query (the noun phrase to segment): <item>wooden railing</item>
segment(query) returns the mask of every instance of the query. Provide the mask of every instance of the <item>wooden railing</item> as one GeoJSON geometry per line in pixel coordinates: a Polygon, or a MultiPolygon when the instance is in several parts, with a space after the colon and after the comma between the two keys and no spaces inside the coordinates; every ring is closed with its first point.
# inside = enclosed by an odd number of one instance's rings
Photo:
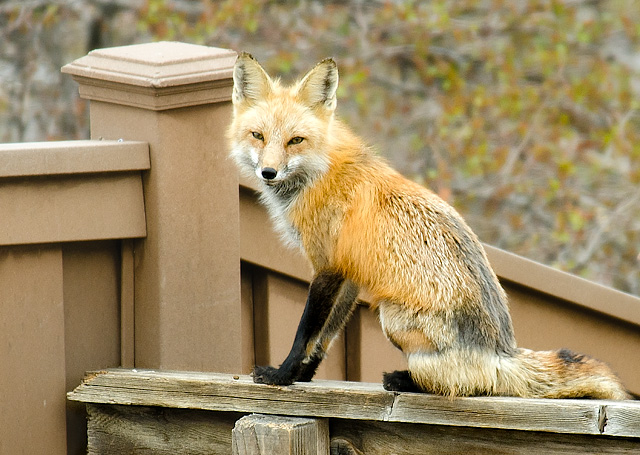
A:
{"type": "MultiPolygon", "coordinates": [[[[303,307],[311,269],[300,253],[282,247],[250,181],[240,180],[228,154],[224,134],[231,117],[231,73],[236,54],[232,51],[180,43],[156,43],[95,51],[62,68],[78,82],[81,96],[90,101],[91,141],[0,145],[0,428],[0,453],[85,453],[85,406],[74,401],[65,402],[64,394],[79,386],[85,371],[116,367],[248,374],[254,364],[278,364],[286,357],[303,307]],[[25,429],[38,432],[38,438],[24,438],[25,429]]],[[[609,362],[633,393],[640,390],[640,299],[581,279],[488,246],[488,256],[507,291],[519,345],[535,349],[572,348],[609,362]]],[[[402,355],[384,338],[375,314],[361,305],[317,373],[320,379],[379,382],[382,371],[405,367],[402,355]]],[[[258,388],[245,378],[239,381],[251,391],[277,390],[281,395],[316,388],[314,384],[282,389],[258,388]]],[[[362,425],[384,432],[396,433],[395,423],[364,419],[362,425]]],[[[357,390],[374,387],[370,399],[392,396],[374,386],[360,386],[352,382],[338,386],[357,390]]],[[[466,400],[451,402],[451,414],[467,415],[466,400]]],[[[328,417],[332,434],[343,425],[338,417],[328,417]]],[[[241,413],[219,417],[233,425],[241,413]]],[[[438,438],[440,427],[419,430],[438,438]]],[[[569,401],[542,405],[564,409],[569,401]]]]}
{"type": "Polygon", "coordinates": [[[479,453],[540,454],[634,453],[640,449],[640,403],[591,400],[553,400],[498,397],[449,398],[425,394],[387,392],[378,384],[331,381],[317,381],[285,387],[278,387],[254,384],[250,377],[223,374],[124,370],[108,370],[91,374],[68,398],[87,404],[89,411],[89,454],[144,453],[171,454],[231,453],[239,455],[277,454],[360,454],[375,455],[436,453],[441,454],[479,453]]]}
{"type": "Polygon", "coordinates": [[[0,145],[0,454],[36,453],[67,453],[67,417],[76,441],[82,441],[84,412],[81,406],[67,406],[63,394],[77,385],[87,369],[106,366],[133,365],[133,272],[132,239],[146,236],[142,173],[150,168],[148,143],[141,142],[88,141],[12,144],[0,145]],[[33,438],[25,437],[25,431],[40,435],[33,438]]]}

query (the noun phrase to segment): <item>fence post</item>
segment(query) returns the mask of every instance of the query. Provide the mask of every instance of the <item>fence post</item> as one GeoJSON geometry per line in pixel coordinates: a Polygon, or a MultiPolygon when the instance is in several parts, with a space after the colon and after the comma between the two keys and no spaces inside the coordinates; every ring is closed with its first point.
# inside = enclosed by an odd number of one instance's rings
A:
{"type": "Polygon", "coordinates": [[[232,70],[236,55],[234,51],[174,42],[161,42],[96,50],[64,67],[62,71],[71,74],[78,83],[81,97],[90,100],[91,139],[116,139],[148,141],[150,148],[151,169],[143,175],[147,236],[134,244],[135,348],[135,366],[145,368],[184,369],[229,372],[247,372],[253,362],[250,311],[242,310],[240,298],[240,274],[238,188],[237,172],[228,157],[224,134],[231,115],[232,70]]]}
{"type": "Polygon", "coordinates": [[[259,414],[253,414],[241,418],[236,423],[232,433],[232,455],[265,455],[270,454],[293,455],[329,455],[329,427],[327,419],[321,419],[298,417],[279,416],[259,414]]]}

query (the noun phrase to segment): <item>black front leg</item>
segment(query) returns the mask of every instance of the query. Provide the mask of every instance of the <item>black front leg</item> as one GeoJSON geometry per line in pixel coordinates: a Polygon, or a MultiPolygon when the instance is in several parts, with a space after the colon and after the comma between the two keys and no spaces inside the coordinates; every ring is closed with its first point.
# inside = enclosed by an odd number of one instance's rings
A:
{"type": "Polygon", "coordinates": [[[300,321],[290,353],[279,368],[255,366],[253,376],[255,382],[276,385],[288,385],[300,379],[310,380],[322,359],[322,355],[315,352],[316,343],[322,331],[345,281],[344,277],[336,272],[324,271],[318,274],[311,283],[305,308],[300,321]]]}

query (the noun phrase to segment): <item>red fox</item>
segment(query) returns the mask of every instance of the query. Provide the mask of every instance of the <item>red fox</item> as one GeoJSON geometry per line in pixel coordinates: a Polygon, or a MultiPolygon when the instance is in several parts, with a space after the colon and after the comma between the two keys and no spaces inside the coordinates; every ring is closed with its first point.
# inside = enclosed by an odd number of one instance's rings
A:
{"type": "Polygon", "coordinates": [[[385,335],[407,358],[408,370],[383,374],[383,385],[386,390],[424,392],[452,396],[491,395],[557,398],[584,397],[622,400],[629,397],[617,377],[603,362],[565,350],[537,352],[517,347],[506,297],[479,241],[457,211],[432,192],[398,174],[335,117],[338,70],[333,59],[324,59],[292,86],[286,87],[270,77],[249,53],[240,54],[233,71],[233,119],[228,132],[232,155],[241,170],[258,181],[262,200],[285,243],[301,247],[314,268],[314,276],[291,351],[280,367],[255,366],[254,382],[279,385],[311,380],[334,338],[341,332],[355,307],[360,289],[368,289],[385,335]]]}

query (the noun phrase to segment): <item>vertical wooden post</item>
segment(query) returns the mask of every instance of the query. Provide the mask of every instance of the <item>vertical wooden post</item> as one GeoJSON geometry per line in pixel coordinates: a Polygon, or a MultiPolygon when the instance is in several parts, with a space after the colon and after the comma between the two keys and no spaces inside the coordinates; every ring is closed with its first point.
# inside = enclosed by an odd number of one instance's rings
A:
{"type": "Polygon", "coordinates": [[[63,295],[63,264],[61,248],[53,245],[45,246],[0,246],[0,380],[0,454],[39,453],[66,454],[65,407],[65,345],[63,295]]]}
{"type": "Polygon", "coordinates": [[[121,240],[120,270],[120,366],[127,368],[133,368],[135,364],[135,308],[134,304],[135,300],[134,291],[134,254],[133,241],[130,239],[121,240]]]}
{"type": "Polygon", "coordinates": [[[320,419],[254,414],[238,419],[232,433],[232,455],[266,455],[270,454],[289,455],[329,455],[329,431],[327,419],[320,419]]]}
{"type": "Polygon", "coordinates": [[[135,365],[139,367],[234,372],[248,372],[253,362],[250,336],[242,331],[251,315],[240,306],[240,275],[238,185],[236,169],[228,158],[225,133],[231,114],[232,69],[236,56],[234,51],[174,42],[162,42],[97,50],[64,67],[63,72],[70,73],[79,84],[80,95],[89,100],[92,139],[146,140],[150,146],[151,170],[143,175],[147,236],[134,244],[135,346],[135,365]]]}

